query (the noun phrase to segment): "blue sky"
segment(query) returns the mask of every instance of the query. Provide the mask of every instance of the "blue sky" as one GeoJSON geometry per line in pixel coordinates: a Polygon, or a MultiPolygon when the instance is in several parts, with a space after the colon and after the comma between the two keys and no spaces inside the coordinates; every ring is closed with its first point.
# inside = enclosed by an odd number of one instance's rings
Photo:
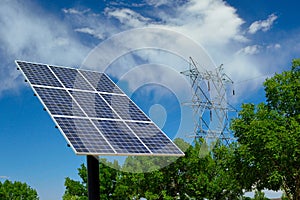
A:
{"type": "MultiPolygon", "coordinates": [[[[123,1],[90,0],[80,1],[76,0],[54,1],[30,0],[0,0],[0,122],[0,153],[1,157],[0,174],[0,181],[7,179],[26,182],[38,190],[41,199],[60,199],[64,191],[64,177],[77,178],[77,168],[85,161],[85,157],[77,156],[70,149],[46,112],[42,110],[42,105],[33,94],[14,64],[15,59],[69,66],[81,66],[91,50],[113,35],[133,28],[154,27],[164,28],[181,33],[201,45],[217,66],[224,63],[224,70],[235,82],[236,95],[227,97],[236,107],[245,102],[260,102],[265,100],[262,85],[263,80],[274,73],[289,69],[291,59],[299,57],[300,45],[299,2],[295,0],[284,2],[277,0],[229,0],[225,1],[219,0],[181,0],[175,1],[159,0],[123,1]]],[[[183,66],[184,62],[163,52],[154,52],[150,51],[126,55],[116,61],[106,70],[119,85],[123,89],[159,124],[170,137],[174,136],[172,127],[177,126],[180,119],[183,126],[177,131],[186,132],[190,131],[179,108],[182,98],[181,85],[175,82],[184,83],[176,74],[177,66],[183,66]],[[165,82],[158,80],[159,84],[147,84],[143,80],[152,77],[161,77],[157,74],[164,74],[165,82]],[[139,66],[136,71],[143,75],[138,78],[128,69],[120,70],[116,67],[124,65],[129,66],[139,66]],[[147,63],[157,63],[169,66],[166,68],[148,68],[147,63]],[[125,73],[127,78],[119,80],[123,76],[119,73],[125,73]]],[[[202,61],[196,60],[201,65],[202,61]]]]}

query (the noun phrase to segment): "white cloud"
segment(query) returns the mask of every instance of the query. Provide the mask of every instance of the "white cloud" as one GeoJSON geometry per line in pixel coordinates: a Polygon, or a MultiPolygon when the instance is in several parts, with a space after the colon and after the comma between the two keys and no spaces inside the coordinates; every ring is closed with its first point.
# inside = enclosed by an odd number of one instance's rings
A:
{"type": "Polygon", "coordinates": [[[265,32],[269,30],[275,21],[278,17],[274,14],[270,14],[266,20],[261,20],[253,22],[250,26],[248,32],[251,34],[257,33],[256,32],[261,30],[265,32]]]}
{"type": "Polygon", "coordinates": [[[82,15],[86,13],[90,12],[90,9],[80,10],[72,8],[66,9],[67,8],[61,10],[66,14],[75,14],[82,15]]]}
{"type": "Polygon", "coordinates": [[[0,179],[9,179],[9,177],[7,176],[0,176],[0,179]]]}
{"type": "Polygon", "coordinates": [[[152,6],[157,7],[168,4],[169,3],[171,2],[167,0],[147,0],[147,2],[146,0],[147,4],[152,6]]]}
{"type": "Polygon", "coordinates": [[[89,49],[81,44],[79,40],[75,38],[73,32],[68,27],[68,26],[57,19],[49,15],[35,5],[20,0],[18,1],[13,1],[5,0],[0,2],[0,25],[1,23],[0,36],[1,50],[0,55],[2,62],[0,70],[0,94],[5,90],[9,90],[18,87],[19,83],[17,78],[21,74],[16,71],[16,67],[13,61],[15,59],[64,65],[78,65],[87,53],[89,49]],[[32,12],[32,10],[36,10],[39,12],[32,12]],[[35,13],[44,13],[39,15],[35,13]]]}
{"type": "Polygon", "coordinates": [[[105,12],[108,17],[113,17],[119,20],[120,22],[121,23],[129,27],[134,28],[143,26],[147,25],[150,20],[149,18],[144,17],[140,14],[130,9],[125,8],[119,9],[107,9],[109,8],[105,9],[105,12]]]}
{"type": "Polygon", "coordinates": [[[271,44],[267,46],[267,49],[276,50],[280,49],[282,46],[280,44],[276,43],[277,44],[271,44]]]}
{"type": "Polygon", "coordinates": [[[261,48],[263,48],[259,45],[250,45],[252,46],[247,46],[243,48],[239,51],[238,50],[237,54],[242,54],[240,53],[245,54],[252,55],[257,54],[259,53],[261,48]]]}
{"type": "Polygon", "coordinates": [[[236,10],[234,8],[227,5],[223,1],[219,0],[211,0],[203,1],[191,0],[186,5],[179,7],[175,10],[176,14],[176,17],[164,13],[159,15],[163,23],[160,25],[174,29],[183,33],[189,36],[198,42],[205,46],[208,45],[224,45],[232,40],[237,41],[246,41],[246,38],[242,34],[240,30],[242,24],[244,23],[242,19],[236,14],[236,10]]]}
{"type": "MultiPolygon", "coordinates": [[[[139,27],[152,26],[154,25],[175,30],[187,35],[203,45],[223,45],[231,41],[245,42],[247,39],[240,30],[241,26],[244,22],[236,13],[236,9],[227,5],[223,0],[212,0],[202,1],[192,0],[187,3],[180,5],[172,6],[169,1],[168,4],[172,10],[171,12],[164,10],[157,10],[153,9],[152,15],[156,18],[155,20],[149,17],[145,17],[142,13],[128,8],[106,8],[104,12],[105,16],[93,16],[91,12],[86,12],[84,16],[79,16],[73,13],[80,12],[67,12],[66,14],[71,15],[70,19],[76,25],[76,29],[88,27],[95,30],[98,34],[100,30],[96,27],[100,27],[104,30],[109,30],[109,35],[105,34],[108,36],[120,31],[139,27]],[[111,21],[107,23],[102,19],[106,17],[118,20],[121,24],[116,24],[111,21]],[[106,25],[104,27],[101,23],[106,25]]],[[[148,5],[160,5],[167,4],[164,0],[147,0],[148,5]]],[[[77,9],[68,9],[72,11],[77,9]]]]}
{"type": "MultiPolygon", "coordinates": [[[[86,9],[85,12],[81,12],[78,10],[81,14],[73,13],[75,12],[66,12],[62,11],[65,13],[65,21],[74,27],[74,31],[87,34],[92,36],[100,41],[110,36],[115,33],[118,33],[120,30],[120,28],[116,26],[109,20],[107,20],[107,16],[102,14],[94,13],[88,9],[86,9]]],[[[71,8],[69,9],[76,10],[78,9],[71,8]]]]}
{"type": "Polygon", "coordinates": [[[104,35],[100,33],[97,33],[95,30],[88,27],[83,27],[85,28],[79,28],[75,29],[76,32],[85,33],[94,37],[98,39],[104,39],[104,35]]]}
{"type": "Polygon", "coordinates": [[[281,47],[281,45],[279,44],[275,44],[274,47],[276,49],[280,49],[281,47]]]}

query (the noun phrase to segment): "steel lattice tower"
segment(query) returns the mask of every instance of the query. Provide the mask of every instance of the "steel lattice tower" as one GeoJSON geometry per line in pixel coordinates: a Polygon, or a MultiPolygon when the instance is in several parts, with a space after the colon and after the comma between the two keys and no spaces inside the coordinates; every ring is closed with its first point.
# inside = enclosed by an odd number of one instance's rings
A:
{"type": "MultiPolygon", "coordinates": [[[[184,71],[180,72],[188,77],[191,83],[192,89],[192,97],[191,102],[182,103],[187,106],[191,106],[193,110],[194,130],[193,137],[200,137],[205,139],[208,144],[214,142],[218,139],[220,139],[222,143],[226,145],[230,144],[233,139],[233,135],[229,128],[229,124],[231,116],[235,115],[236,117],[237,110],[227,102],[227,90],[229,84],[233,85],[233,82],[223,71],[222,65],[219,67],[211,71],[204,69],[200,72],[199,68],[190,56],[189,70],[184,71]]],[[[234,90],[233,89],[231,95],[234,95],[234,90]]]]}

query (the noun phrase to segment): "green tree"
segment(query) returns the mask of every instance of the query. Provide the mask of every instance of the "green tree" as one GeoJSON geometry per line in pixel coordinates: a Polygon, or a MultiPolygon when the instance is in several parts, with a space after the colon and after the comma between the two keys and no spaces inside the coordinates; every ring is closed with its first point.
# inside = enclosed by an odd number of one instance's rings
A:
{"type": "Polygon", "coordinates": [[[87,170],[83,163],[79,169],[78,167],[78,174],[82,180],[81,182],[79,181],[75,181],[67,177],[65,181],[65,186],[66,188],[65,193],[63,196],[63,200],[86,200],[88,199],[87,190],[87,186],[86,188],[87,182],[87,170]]]}
{"type": "Polygon", "coordinates": [[[244,104],[238,118],[232,121],[232,127],[238,140],[238,144],[234,153],[235,157],[235,162],[233,162],[233,168],[237,169],[236,177],[235,179],[240,181],[244,189],[252,190],[254,186],[257,190],[261,190],[265,188],[273,190],[283,189],[288,199],[293,200],[300,200],[300,109],[300,59],[294,60],[291,70],[278,74],[271,78],[266,80],[264,84],[267,101],[256,106],[253,104],[244,104]]]}
{"type": "Polygon", "coordinates": [[[265,193],[261,191],[255,191],[254,198],[252,199],[257,200],[269,200],[269,199],[265,197],[265,193]]]}
{"type": "Polygon", "coordinates": [[[19,181],[12,182],[8,180],[7,180],[3,183],[0,182],[0,199],[6,200],[20,200],[24,199],[33,200],[38,200],[39,198],[36,190],[33,189],[25,183],[17,182],[19,181]]]}
{"type": "MultiPolygon", "coordinates": [[[[200,139],[195,141],[194,145],[189,145],[182,140],[176,140],[175,142],[179,147],[188,146],[190,147],[185,151],[185,157],[181,157],[171,164],[163,168],[149,173],[137,174],[127,174],[121,179],[119,183],[124,189],[124,196],[138,199],[142,197],[149,199],[206,199],[238,199],[243,193],[242,188],[238,186],[238,182],[232,179],[234,171],[229,168],[232,155],[233,148],[224,146],[219,143],[215,146],[210,154],[201,155],[201,146],[206,144],[200,139]]],[[[134,157],[133,159],[142,159],[139,157],[134,157]]],[[[151,162],[155,164],[155,157],[151,162]]]]}
{"type": "MultiPolygon", "coordinates": [[[[234,178],[234,172],[230,166],[233,160],[232,153],[233,149],[231,146],[227,147],[218,142],[217,143],[209,154],[205,154],[205,156],[198,156],[202,153],[199,151],[204,149],[200,147],[205,144],[201,139],[195,141],[195,144],[191,146],[186,152],[186,156],[182,158],[182,162],[179,166],[179,170],[181,171],[180,183],[180,187],[178,191],[181,199],[185,199],[187,195],[189,198],[200,199],[214,199],[218,200],[227,199],[239,199],[243,193],[242,189],[234,178]]],[[[173,163],[176,165],[177,163],[173,163]]]]}
{"type": "MultiPolygon", "coordinates": [[[[120,168],[117,162],[111,163],[109,162],[105,159],[101,159],[101,162],[99,162],[100,172],[100,196],[101,200],[110,199],[113,194],[114,194],[115,186],[116,185],[119,174],[120,171],[118,169],[120,168]]],[[[64,200],[87,200],[88,198],[87,183],[87,169],[86,167],[83,163],[79,169],[78,167],[78,174],[81,179],[81,181],[75,181],[71,179],[68,176],[65,180],[65,185],[66,189],[64,194],[63,197],[64,200]]]]}
{"type": "MultiPolygon", "coordinates": [[[[105,165],[100,163],[100,182],[101,192],[101,199],[139,199],[143,197],[149,200],[188,199],[214,199],[218,200],[227,199],[239,199],[244,193],[237,180],[233,179],[235,171],[230,167],[233,160],[233,148],[224,146],[219,143],[214,147],[211,153],[202,155],[200,151],[202,145],[206,145],[202,139],[197,139],[193,145],[190,145],[178,138],[175,142],[181,149],[185,150],[185,156],[174,160],[174,157],[164,157],[165,162],[174,161],[173,163],[163,168],[158,168],[158,162],[162,162],[161,158],[155,157],[147,157],[133,156],[126,159],[121,171],[116,170],[118,165],[114,163],[114,168],[108,167],[113,164],[106,161],[105,165]],[[146,173],[131,173],[126,171],[144,172],[145,168],[153,167],[156,170],[146,173]]],[[[86,193],[80,192],[82,187],[86,189],[86,169],[83,164],[81,168],[84,173],[80,173],[84,181],[71,184],[66,188],[65,195],[69,195],[73,199],[79,199],[79,196],[86,197],[86,193]]],[[[67,177],[65,185],[69,181],[67,177]]]]}
{"type": "Polygon", "coordinates": [[[112,198],[114,194],[116,189],[116,185],[121,174],[120,167],[117,161],[116,161],[113,163],[110,162],[105,159],[102,159],[100,162],[100,187],[100,200],[119,199],[118,197],[112,198]]]}

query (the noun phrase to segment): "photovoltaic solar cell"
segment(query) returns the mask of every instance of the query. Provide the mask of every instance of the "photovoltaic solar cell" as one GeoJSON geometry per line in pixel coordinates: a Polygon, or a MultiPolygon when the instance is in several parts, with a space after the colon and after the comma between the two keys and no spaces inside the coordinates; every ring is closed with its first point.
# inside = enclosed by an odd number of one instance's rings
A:
{"type": "Polygon", "coordinates": [[[57,87],[63,87],[48,67],[47,65],[37,64],[30,63],[17,61],[17,63],[22,70],[26,76],[26,77],[31,84],[36,85],[50,86],[57,87]]]}
{"type": "Polygon", "coordinates": [[[182,156],[184,155],[174,143],[118,88],[118,87],[108,76],[102,73],[63,67],[52,66],[19,61],[15,61],[47,110],[70,145],[77,154],[90,155],[167,155],[182,156]]]}
{"type": "Polygon", "coordinates": [[[101,118],[120,119],[117,115],[109,106],[98,93],[87,92],[75,91],[71,91],[72,95],[76,100],[81,107],[87,114],[89,116],[95,118],[101,118]]]}
{"type": "Polygon", "coordinates": [[[127,96],[118,95],[106,94],[101,94],[104,98],[116,112],[120,115],[122,119],[130,120],[147,121],[151,121],[127,96]]]}
{"type": "Polygon", "coordinates": [[[97,91],[101,92],[114,93],[121,94],[123,93],[107,76],[103,73],[101,73],[89,71],[80,70],[81,74],[90,82],[97,91]]]}
{"type": "Polygon", "coordinates": [[[46,88],[38,87],[34,87],[35,90],[42,100],[49,111],[52,115],[76,116],[85,116],[84,114],[77,104],[68,93],[66,90],[62,89],[46,88]]]}
{"type": "Polygon", "coordinates": [[[76,150],[78,152],[84,152],[95,153],[99,152],[106,153],[114,153],[114,151],[100,134],[99,132],[88,119],[72,118],[60,117],[56,117],[55,119],[64,133],[65,133],[68,139],[73,146],[76,150]]]}
{"type": "Polygon", "coordinates": [[[154,153],[168,154],[176,152],[176,153],[180,154],[180,152],[174,145],[168,146],[170,143],[170,141],[168,137],[162,133],[160,129],[156,127],[153,123],[148,123],[130,122],[126,122],[126,123],[149,149],[154,153]]]}
{"type": "Polygon", "coordinates": [[[56,75],[59,78],[66,88],[78,89],[87,90],[93,90],[93,89],[85,79],[81,76],[76,69],[66,68],[58,67],[54,66],[50,66],[50,67],[56,75]]]}
{"type": "Polygon", "coordinates": [[[120,153],[130,154],[141,153],[149,154],[150,153],[145,146],[141,142],[122,121],[102,120],[95,120],[93,121],[99,129],[108,140],[115,150],[120,153]]]}

